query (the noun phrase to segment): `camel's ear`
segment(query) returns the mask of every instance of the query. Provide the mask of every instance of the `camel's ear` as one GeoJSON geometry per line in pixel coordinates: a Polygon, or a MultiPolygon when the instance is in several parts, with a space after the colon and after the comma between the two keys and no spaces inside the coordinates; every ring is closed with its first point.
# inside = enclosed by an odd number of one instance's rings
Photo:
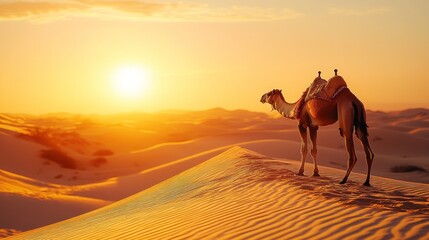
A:
{"type": "Polygon", "coordinates": [[[279,89],[280,93],[282,92],[281,88],[280,91],[279,89]]]}

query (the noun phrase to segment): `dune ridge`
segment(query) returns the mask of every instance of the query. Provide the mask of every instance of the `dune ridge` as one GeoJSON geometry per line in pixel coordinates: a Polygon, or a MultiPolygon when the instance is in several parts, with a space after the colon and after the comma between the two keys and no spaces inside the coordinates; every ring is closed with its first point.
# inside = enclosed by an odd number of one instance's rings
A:
{"type": "Polygon", "coordinates": [[[235,147],[203,163],[140,193],[95,211],[55,224],[16,235],[13,239],[201,239],[383,239],[423,239],[429,237],[429,213],[428,192],[425,184],[409,184],[400,181],[374,177],[373,182],[375,187],[367,188],[360,185],[364,178],[363,174],[354,174],[347,185],[336,184],[342,176],[343,172],[331,168],[321,167],[322,178],[295,176],[293,171],[297,163],[293,161],[273,159],[240,147],[235,147]]]}

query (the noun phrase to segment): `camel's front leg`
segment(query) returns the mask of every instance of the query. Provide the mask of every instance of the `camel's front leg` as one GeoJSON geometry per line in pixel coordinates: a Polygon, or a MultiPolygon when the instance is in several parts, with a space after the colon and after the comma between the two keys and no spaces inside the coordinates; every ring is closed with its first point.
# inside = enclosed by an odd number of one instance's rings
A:
{"type": "Polygon", "coordinates": [[[307,128],[301,124],[297,126],[299,127],[298,128],[300,133],[301,139],[301,165],[298,171],[297,175],[303,175],[304,171],[305,159],[308,151],[307,146],[307,128]]]}
{"type": "Polygon", "coordinates": [[[314,167],[313,177],[314,176],[320,176],[319,173],[319,171],[317,165],[317,133],[318,127],[316,126],[312,127],[309,127],[310,133],[310,137],[312,144],[311,154],[313,159],[314,167]]]}

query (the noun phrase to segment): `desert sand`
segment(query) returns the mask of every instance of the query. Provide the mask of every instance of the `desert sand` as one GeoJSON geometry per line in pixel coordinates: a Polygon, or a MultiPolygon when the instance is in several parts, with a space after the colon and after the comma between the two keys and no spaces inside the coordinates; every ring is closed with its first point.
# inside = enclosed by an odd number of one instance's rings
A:
{"type": "Polygon", "coordinates": [[[358,161],[346,186],[338,184],[346,166],[346,153],[336,125],[319,129],[319,150],[320,178],[311,177],[311,158],[307,158],[306,177],[294,176],[298,166],[300,140],[295,122],[274,115],[238,110],[211,109],[206,111],[168,111],[151,114],[84,115],[54,114],[35,116],[20,114],[0,114],[0,227],[2,236],[14,235],[16,239],[96,239],[115,238],[166,239],[170,238],[201,239],[237,238],[282,239],[422,239],[429,238],[429,163],[426,158],[429,154],[429,109],[412,109],[395,112],[367,112],[371,145],[375,153],[371,188],[361,186],[366,169],[362,148],[357,145],[358,161]]]}
{"type": "Polygon", "coordinates": [[[239,147],[235,147],[154,187],[106,207],[75,218],[16,236],[16,239],[142,239],[324,239],[413,239],[429,237],[429,211],[427,186],[423,184],[414,184],[383,178],[375,177],[373,181],[377,187],[369,188],[362,186],[357,181],[365,178],[360,174],[345,188],[337,184],[342,175],[340,171],[330,168],[322,168],[327,177],[316,178],[310,177],[296,177],[293,171],[297,166],[296,162],[273,159],[239,147]]]}

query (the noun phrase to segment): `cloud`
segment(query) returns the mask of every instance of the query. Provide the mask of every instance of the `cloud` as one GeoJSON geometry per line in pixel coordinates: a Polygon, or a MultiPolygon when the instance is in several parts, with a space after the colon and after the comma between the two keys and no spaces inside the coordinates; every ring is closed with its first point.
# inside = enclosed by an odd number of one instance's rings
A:
{"type": "Polygon", "coordinates": [[[143,0],[127,0],[123,1],[105,0],[75,0],[41,1],[17,0],[0,2],[0,20],[47,20],[55,18],[71,16],[107,18],[114,18],[135,20],[164,21],[199,21],[218,22],[227,21],[271,21],[295,18],[301,16],[300,13],[287,9],[262,8],[235,6],[216,8],[201,4],[194,4],[183,2],[151,2],[143,0]]]}
{"type": "Polygon", "coordinates": [[[378,8],[364,9],[355,9],[335,8],[328,8],[329,14],[341,15],[356,16],[360,16],[375,15],[382,14],[392,11],[388,8],[382,7],[378,8]]]}
{"type": "Polygon", "coordinates": [[[85,5],[80,4],[72,2],[46,2],[12,1],[6,2],[0,2],[0,19],[17,19],[28,18],[41,15],[49,15],[53,13],[62,13],[74,11],[80,11],[85,9],[85,5]]]}

